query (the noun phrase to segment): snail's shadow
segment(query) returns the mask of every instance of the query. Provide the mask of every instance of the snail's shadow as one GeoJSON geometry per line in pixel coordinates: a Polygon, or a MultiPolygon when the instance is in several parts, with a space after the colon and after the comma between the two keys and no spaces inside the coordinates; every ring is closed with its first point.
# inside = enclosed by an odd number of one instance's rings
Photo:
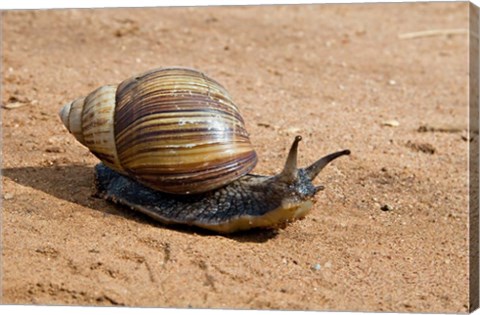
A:
{"type": "MultiPolygon", "coordinates": [[[[112,204],[102,199],[94,197],[94,171],[92,167],[83,165],[68,165],[64,166],[3,168],[2,175],[12,180],[18,184],[42,191],[56,198],[81,205],[101,212],[107,214],[120,216],[144,224],[148,224],[161,228],[169,228],[184,233],[190,234],[194,233],[207,236],[220,234],[194,227],[179,225],[164,225],[141,213],[122,206],[112,204]]],[[[268,230],[252,229],[254,230],[223,235],[225,237],[241,242],[250,242],[261,243],[275,237],[278,233],[276,230],[268,230]]]]}

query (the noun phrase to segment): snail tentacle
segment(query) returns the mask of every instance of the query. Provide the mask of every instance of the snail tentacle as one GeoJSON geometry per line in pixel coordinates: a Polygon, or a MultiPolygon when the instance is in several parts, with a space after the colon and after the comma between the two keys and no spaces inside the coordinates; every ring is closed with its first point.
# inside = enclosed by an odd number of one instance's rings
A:
{"type": "Polygon", "coordinates": [[[283,171],[279,174],[279,178],[284,181],[288,183],[292,183],[296,180],[298,171],[297,166],[298,145],[302,138],[301,136],[296,136],[294,142],[293,142],[289,151],[283,171]]]}
{"type": "Polygon", "coordinates": [[[305,168],[308,178],[311,180],[315,179],[315,178],[321,171],[325,166],[335,159],[341,156],[346,155],[350,155],[350,150],[343,150],[328,155],[321,158],[306,168],[305,168]]]}

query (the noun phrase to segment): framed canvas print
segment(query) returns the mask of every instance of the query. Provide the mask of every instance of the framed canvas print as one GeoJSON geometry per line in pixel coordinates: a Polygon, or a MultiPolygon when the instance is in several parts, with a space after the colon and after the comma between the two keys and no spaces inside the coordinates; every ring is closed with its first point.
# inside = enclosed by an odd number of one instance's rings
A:
{"type": "Polygon", "coordinates": [[[412,3],[316,4],[279,5],[25,10],[2,10],[2,31],[2,304],[275,310],[466,313],[478,308],[478,144],[479,94],[478,7],[468,2],[422,2],[412,3]]]}

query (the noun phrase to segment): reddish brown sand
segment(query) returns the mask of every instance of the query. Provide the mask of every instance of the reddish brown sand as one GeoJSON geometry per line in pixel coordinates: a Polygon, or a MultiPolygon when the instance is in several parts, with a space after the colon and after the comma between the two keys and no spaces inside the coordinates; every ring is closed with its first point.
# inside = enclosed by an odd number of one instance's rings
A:
{"type": "Polygon", "coordinates": [[[446,312],[462,312],[468,309],[467,158],[468,8],[468,3],[281,6],[147,9],[32,11],[3,13],[2,63],[3,109],[3,214],[2,223],[3,303],[153,306],[267,309],[446,312]],[[240,108],[260,158],[255,173],[274,174],[281,169],[289,145],[297,133],[303,135],[299,157],[300,165],[308,164],[320,156],[347,147],[353,155],[339,159],[323,171],[317,182],[327,186],[316,198],[316,206],[306,218],[277,231],[255,231],[228,236],[205,233],[196,229],[166,227],[142,215],[93,197],[93,167],[98,161],[65,130],[56,113],[63,104],[103,84],[114,83],[151,68],[176,65],[201,69],[227,87],[240,108]],[[421,34],[414,38],[398,36],[410,32],[451,29],[455,32],[421,34]]]}

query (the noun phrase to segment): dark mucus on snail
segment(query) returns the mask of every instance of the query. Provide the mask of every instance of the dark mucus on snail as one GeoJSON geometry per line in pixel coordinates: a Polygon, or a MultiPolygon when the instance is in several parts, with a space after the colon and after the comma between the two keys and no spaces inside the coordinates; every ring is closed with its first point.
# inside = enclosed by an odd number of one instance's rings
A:
{"type": "Polygon", "coordinates": [[[350,154],[349,149],[327,155],[305,168],[297,168],[297,152],[301,136],[295,137],[282,172],[273,176],[266,176],[250,174],[257,161],[257,156],[250,142],[243,120],[225,88],[201,72],[184,68],[162,68],[152,70],[124,81],[118,85],[107,85],[99,88],[88,95],[65,105],[60,112],[61,119],[69,131],[96,156],[103,161],[95,167],[95,181],[98,196],[141,212],[165,224],[187,224],[222,233],[227,233],[254,228],[275,228],[303,217],[309,212],[313,204],[313,196],[324,187],[314,185],[313,180],[326,165],[338,157],[350,154]]]}

